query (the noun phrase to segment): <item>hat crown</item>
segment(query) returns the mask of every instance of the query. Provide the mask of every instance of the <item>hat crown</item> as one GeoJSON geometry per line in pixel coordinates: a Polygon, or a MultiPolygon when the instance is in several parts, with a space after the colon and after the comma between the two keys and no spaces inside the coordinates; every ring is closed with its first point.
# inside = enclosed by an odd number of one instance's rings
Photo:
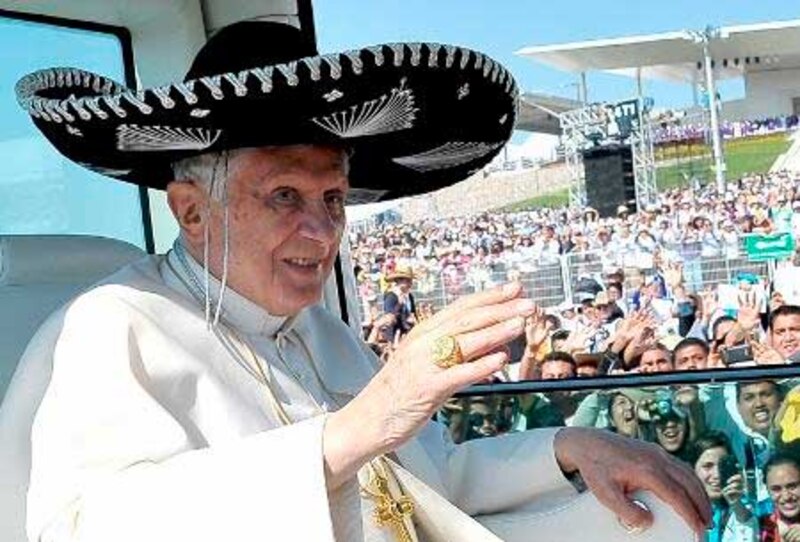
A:
{"type": "Polygon", "coordinates": [[[210,37],[197,54],[184,79],[189,80],[231,72],[237,72],[257,67],[287,63],[301,58],[318,55],[313,34],[288,24],[266,21],[241,21],[222,28],[210,37]]]}

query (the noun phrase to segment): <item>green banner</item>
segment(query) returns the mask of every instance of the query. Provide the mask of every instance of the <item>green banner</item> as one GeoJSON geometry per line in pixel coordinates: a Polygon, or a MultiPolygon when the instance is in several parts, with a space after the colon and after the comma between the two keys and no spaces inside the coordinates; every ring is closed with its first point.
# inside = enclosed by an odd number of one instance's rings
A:
{"type": "Polygon", "coordinates": [[[771,235],[761,234],[756,234],[750,235],[745,238],[745,250],[749,261],[759,262],[776,259],[786,259],[792,257],[795,247],[794,238],[790,232],[785,232],[771,235]]]}

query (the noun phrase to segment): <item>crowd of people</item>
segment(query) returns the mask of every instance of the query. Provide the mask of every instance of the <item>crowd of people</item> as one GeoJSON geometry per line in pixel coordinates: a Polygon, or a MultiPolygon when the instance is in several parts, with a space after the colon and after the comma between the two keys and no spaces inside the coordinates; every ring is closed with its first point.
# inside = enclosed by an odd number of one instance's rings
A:
{"type": "MultiPolygon", "coordinates": [[[[527,321],[524,337],[509,345],[513,361],[493,381],[549,380],[763,365],[800,363],[800,301],[794,288],[798,258],[789,258],[765,274],[738,273],[732,281],[707,289],[697,274],[701,257],[742,258],[741,239],[745,234],[787,232],[800,236],[800,175],[783,172],[744,177],[720,195],[712,188],[674,190],[661,195],[658,204],[633,214],[622,208],[616,217],[600,218],[591,210],[547,209],[385,226],[377,236],[350,235],[362,299],[371,304],[365,323],[365,339],[387,360],[409,329],[436,309],[415,299],[414,292],[423,292],[427,278],[437,275],[460,281],[459,290],[477,290],[569,255],[602,254],[603,273],[581,275],[573,286],[576,299],[536,311],[527,321]]],[[[800,380],[789,379],[648,389],[621,388],[614,391],[531,393],[516,396],[452,399],[438,416],[447,423],[455,442],[541,427],[587,425],[654,442],[693,467],[714,506],[714,524],[708,533],[708,541],[800,541],[800,387],[800,380]]]]}
{"type": "MultiPolygon", "coordinates": [[[[653,131],[653,139],[656,144],[690,141],[704,141],[709,140],[707,119],[689,119],[668,114],[664,114],[657,119],[653,131]]],[[[798,125],[798,115],[785,116],[743,120],[739,121],[721,121],[720,126],[720,132],[724,138],[730,139],[770,134],[795,129],[798,125]]]]}

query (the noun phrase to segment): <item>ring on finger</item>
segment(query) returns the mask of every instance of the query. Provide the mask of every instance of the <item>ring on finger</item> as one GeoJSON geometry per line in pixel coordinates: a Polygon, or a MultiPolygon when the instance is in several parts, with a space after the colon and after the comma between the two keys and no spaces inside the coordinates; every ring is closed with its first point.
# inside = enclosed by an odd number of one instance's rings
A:
{"type": "Polygon", "coordinates": [[[464,362],[464,358],[457,339],[452,335],[445,335],[435,340],[432,347],[432,354],[433,362],[441,368],[446,369],[460,364],[464,362]]]}

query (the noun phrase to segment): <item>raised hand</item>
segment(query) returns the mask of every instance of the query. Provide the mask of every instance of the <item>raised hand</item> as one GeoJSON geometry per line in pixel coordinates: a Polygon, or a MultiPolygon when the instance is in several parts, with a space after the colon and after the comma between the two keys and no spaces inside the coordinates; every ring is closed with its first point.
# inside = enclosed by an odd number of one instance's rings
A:
{"type": "Polygon", "coordinates": [[[552,329],[552,321],[545,318],[544,310],[538,306],[531,315],[526,320],[525,329],[526,343],[527,347],[534,350],[539,348],[547,339],[552,329]]]}
{"type": "Polygon", "coordinates": [[[743,478],[741,474],[735,474],[727,480],[722,480],[720,481],[723,487],[721,491],[723,496],[730,506],[739,502],[744,492],[743,478]]]}
{"type": "Polygon", "coordinates": [[[523,332],[526,318],[535,312],[536,306],[531,300],[522,298],[522,288],[517,282],[464,297],[419,324],[397,345],[389,360],[360,393],[343,408],[328,415],[324,432],[324,452],[329,489],[335,488],[354,475],[362,465],[377,455],[391,451],[403,444],[425,425],[444,402],[458,390],[487,378],[504,367],[509,360],[505,345],[523,332]]]}
{"type": "Polygon", "coordinates": [[[599,326],[595,323],[592,324],[578,328],[571,332],[562,347],[565,352],[572,354],[584,352],[586,351],[588,341],[594,336],[599,326]]]}
{"type": "Polygon", "coordinates": [[[756,298],[754,292],[750,292],[754,295],[750,295],[743,293],[739,293],[739,306],[737,314],[737,322],[741,325],[744,330],[749,331],[755,329],[760,323],[760,314],[758,310],[756,298]]]}
{"type": "Polygon", "coordinates": [[[750,341],[749,343],[752,351],[753,357],[757,364],[762,365],[781,365],[787,363],[783,356],[770,346],[757,341],[750,341]]]}
{"type": "Polygon", "coordinates": [[[674,289],[678,286],[682,285],[683,281],[683,265],[679,262],[668,262],[664,270],[664,277],[667,284],[670,288],[674,289]]]}

